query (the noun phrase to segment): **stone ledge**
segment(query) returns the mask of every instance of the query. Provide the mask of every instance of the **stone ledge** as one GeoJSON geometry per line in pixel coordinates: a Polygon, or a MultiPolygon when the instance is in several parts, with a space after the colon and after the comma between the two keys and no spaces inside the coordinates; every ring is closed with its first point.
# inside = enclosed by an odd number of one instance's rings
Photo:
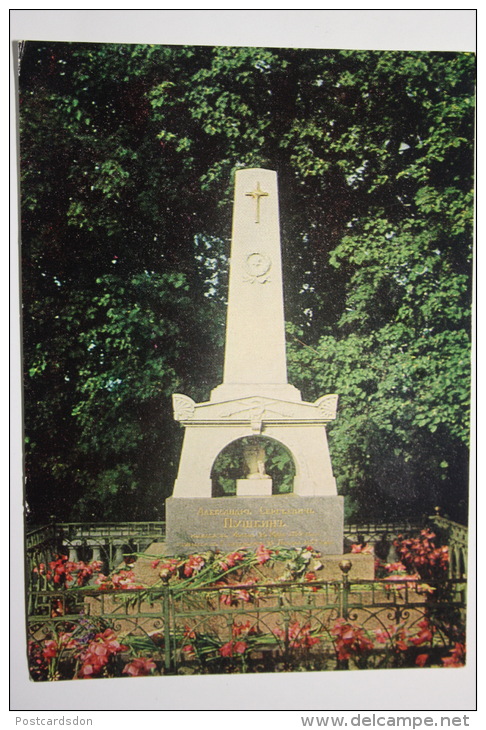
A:
{"type": "Polygon", "coordinates": [[[373,580],[375,577],[375,566],[374,568],[375,559],[374,555],[362,553],[346,553],[343,555],[324,555],[321,560],[324,567],[315,573],[318,580],[343,580],[343,573],[338,565],[344,560],[348,560],[352,564],[351,568],[347,574],[350,581],[361,580],[373,580]]]}

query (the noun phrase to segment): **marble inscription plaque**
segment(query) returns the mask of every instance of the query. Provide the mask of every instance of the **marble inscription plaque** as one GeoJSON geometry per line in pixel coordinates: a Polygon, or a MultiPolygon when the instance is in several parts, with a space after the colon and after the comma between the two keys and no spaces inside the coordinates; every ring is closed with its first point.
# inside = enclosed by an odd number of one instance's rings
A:
{"type": "Polygon", "coordinates": [[[184,554],[211,549],[225,552],[242,548],[255,548],[262,544],[268,546],[299,547],[310,545],[324,554],[339,555],[343,553],[343,498],[339,496],[316,496],[304,497],[292,495],[276,495],[269,497],[233,497],[189,499],[171,498],[166,501],[166,519],[167,525],[166,554],[184,554]]]}

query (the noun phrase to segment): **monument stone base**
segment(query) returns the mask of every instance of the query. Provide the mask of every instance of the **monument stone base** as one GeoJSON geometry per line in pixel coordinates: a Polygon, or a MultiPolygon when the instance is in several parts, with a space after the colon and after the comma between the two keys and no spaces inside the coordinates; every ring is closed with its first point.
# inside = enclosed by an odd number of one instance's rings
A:
{"type": "Polygon", "coordinates": [[[187,554],[209,550],[228,552],[244,548],[256,548],[262,544],[269,547],[299,547],[310,545],[324,555],[343,556],[343,496],[298,496],[291,494],[287,495],[208,498],[169,498],[166,502],[166,542],[165,551],[167,555],[187,554]]]}

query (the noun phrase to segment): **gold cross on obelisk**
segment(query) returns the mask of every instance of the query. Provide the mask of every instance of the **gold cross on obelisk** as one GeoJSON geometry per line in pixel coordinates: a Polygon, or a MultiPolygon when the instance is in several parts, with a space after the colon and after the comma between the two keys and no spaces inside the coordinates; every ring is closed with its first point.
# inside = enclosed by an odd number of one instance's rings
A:
{"type": "Polygon", "coordinates": [[[256,218],[255,223],[260,223],[260,198],[265,197],[269,195],[269,193],[265,192],[260,189],[260,184],[261,183],[257,182],[256,189],[255,191],[245,193],[245,195],[253,198],[256,202],[256,218]]]}

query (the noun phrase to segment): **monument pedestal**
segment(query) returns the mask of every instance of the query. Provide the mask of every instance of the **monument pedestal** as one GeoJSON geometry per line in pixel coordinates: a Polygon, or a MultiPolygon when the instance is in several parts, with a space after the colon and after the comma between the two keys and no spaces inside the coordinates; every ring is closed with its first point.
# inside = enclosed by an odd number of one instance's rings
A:
{"type": "Polygon", "coordinates": [[[236,493],[237,497],[254,496],[261,496],[263,497],[272,495],[272,479],[268,477],[267,478],[257,479],[236,479],[236,493]]]}
{"type": "Polygon", "coordinates": [[[212,550],[228,552],[241,548],[255,548],[259,546],[297,548],[308,545],[325,555],[343,555],[343,496],[322,496],[302,497],[290,494],[286,495],[207,498],[169,498],[166,502],[166,555],[188,554],[212,550]]]}

